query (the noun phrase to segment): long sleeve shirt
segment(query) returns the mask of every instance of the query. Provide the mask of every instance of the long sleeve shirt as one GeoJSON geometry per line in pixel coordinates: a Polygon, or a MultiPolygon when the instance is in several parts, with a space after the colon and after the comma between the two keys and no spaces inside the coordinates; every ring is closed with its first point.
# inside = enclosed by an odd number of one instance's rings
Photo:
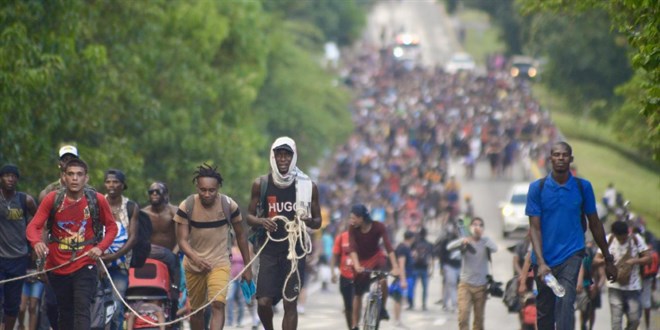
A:
{"type": "MultiPolygon", "coordinates": [[[[95,239],[91,216],[86,197],[81,198],[77,201],[73,201],[65,197],[60,205],[54,205],[57,191],[53,191],[44,198],[32,220],[28,225],[26,233],[30,244],[34,247],[37,243],[42,241],[42,233],[53,207],[57,208],[54,217],[50,235],[57,239],[47,243],[49,251],[45,265],[47,269],[69,262],[74,253],[79,256],[96,246],[103,252],[109,248],[117,234],[118,229],[107,201],[102,194],[96,193],[97,203],[99,210],[99,221],[105,226],[105,233],[101,242],[95,245],[91,244],[78,246],[74,244],[95,239]]],[[[95,265],[97,261],[84,257],[53,271],[55,274],[62,275],[70,274],[87,265],[95,265]]]]}
{"type": "MultiPolygon", "coordinates": [[[[475,286],[487,285],[487,276],[489,273],[489,266],[488,253],[496,252],[498,248],[494,241],[487,237],[482,237],[478,240],[471,239],[470,244],[474,249],[474,253],[470,252],[463,252],[462,257],[462,264],[460,277],[460,281],[475,286]]],[[[463,238],[460,238],[449,243],[447,248],[450,250],[458,248],[462,245],[463,238]]]]}

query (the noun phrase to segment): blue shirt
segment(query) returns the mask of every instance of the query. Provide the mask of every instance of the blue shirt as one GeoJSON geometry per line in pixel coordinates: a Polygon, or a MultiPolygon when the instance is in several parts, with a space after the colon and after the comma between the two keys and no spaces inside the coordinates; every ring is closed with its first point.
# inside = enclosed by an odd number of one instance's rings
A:
{"type": "MultiPolygon", "coordinates": [[[[588,215],[596,213],[595,198],[591,183],[587,180],[576,178],[569,174],[569,178],[564,185],[558,184],[551,175],[547,175],[542,194],[540,190],[540,180],[536,180],[529,187],[525,212],[527,216],[536,216],[540,217],[542,245],[545,261],[550,268],[562,263],[577,252],[584,250],[585,245],[584,238],[584,233],[581,222],[582,208],[584,206],[584,213],[588,215]],[[576,179],[582,181],[583,193],[582,197],[576,179]]],[[[532,252],[532,263],[537,264],[535,252],[532,252]]]]}

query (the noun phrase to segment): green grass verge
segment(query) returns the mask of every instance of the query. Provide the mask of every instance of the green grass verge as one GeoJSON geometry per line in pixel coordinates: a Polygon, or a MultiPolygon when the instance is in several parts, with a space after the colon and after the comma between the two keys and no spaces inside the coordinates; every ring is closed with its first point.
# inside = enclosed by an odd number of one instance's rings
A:
{"type": "Polygon", "coordinates": [[[631,208],[634,212],[643,216],[652,232],[660,236],[660,171],[640,162],[635,158],[621,152],[620,149],[625,149],[620,143],[613,138],[609,128],[587,118],[577,118],[567,112],[566,101],[562,98],[549,92],[541,85],[536,85],[534,89],[534,95],[544,107],[550,109],[553,122],[557,125],[574,149],[575,161],[579,174],[592,182],[596,196],[599,200],[607,186],[611,181],[617,190],[623,194],[624,199],[631,201],[631,208]],[[612,148],[612,144],[619,147],[612,148]]]}
{"type": "MultiPolygon", "coordinates": [[[[657,165],[641,164],[637,157],[631,157],[630,148],[620,144],[607,127],[587,118],[577,118],[569,113],[570,105],[563,97],[550,93],[542,84],[536,83],[533,89],[534,96],[545,108],[550,109],[553,120],[574,148],[579,175],[583,176],[592,182],[596,196],[600,200],[607,185],[612,182],[618,190],[623,193],[624,198],[630,200],[633,212],[640,214],[645,218],[649,228],[655,235],[660,236],[660,172],[657,165]]],[[[482,65],[487,54],[504,51],[505,47],[499,36],[499,30],[490,24],[489,16],[483,12],[471,9],[465,9],[456,14],[466,28],[466,37],[463,47],[469,53],[482,65]]]]}
{"type": "Polygon", "coordinates": [[[476,62],[481,65],[485,64],[486,56],[493,53],[502,53],[505,49],[504,43],[500,40],[498,30],[491,26],[489,15],[478,10],[468,9],[463,9],[456,14],[465,28],[465,39],[462,45],[465,51],[473,56],[476,62]]]}

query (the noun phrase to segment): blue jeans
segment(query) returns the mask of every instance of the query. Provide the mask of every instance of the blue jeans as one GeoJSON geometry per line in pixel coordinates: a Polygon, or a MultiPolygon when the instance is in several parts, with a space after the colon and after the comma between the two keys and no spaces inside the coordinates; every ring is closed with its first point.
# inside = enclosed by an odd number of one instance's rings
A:
{"type": "Polygon", "coordinates": [[[536,284],[538,289],[537,304],[537,324],[539,330],[554,330],[556,324],[556,329],[567,330],[575,329],[575,314],[574,305],[576,297],[576,289],[578,273],[582,263],[583,256],[583,252],[578,252],[562,263],[552,268],[552,273],[565,290],[565,296],[561,298],[556,297],[551,289],[538,276],[538,266],[533,266],[536,284]]]}
{"type": "Polygon", "coordinates": [[[227,299],[227,325],[231,326],[234,325],[241,325],[244,313],[243,295],[240,289],[240,279],[230,283],[229,286],[226,299],[227,299]],[[234,324],[234,319],[235,309],[236,311],[236,321],[234,324]]]}
{"type": "Polygon", "coordinates": [[[624,290],[609,288],[608,294],[611,313],[611,330],[621,330],[622,329],[623,314],[625,313],[627,320],[626,330],[637,329],[640,323],[641,316],[640,291],[638,290],[624,290]]]}
{"type": "MultiPolygon", "coordinates": [[[[414,294],[416,285],[418,278],[421,282],[422,286],[422,305],[425,309],[427,305],[426,302],[427,302],[428,288],[428,278],[429,276],[427,268],[419,269],[420,268],[415,268],[412,273],[412,285],[409,289],[409,291],[414,293],[410,295],[414,298],[414,294]]],[[[414,304],[414,300],[409,302],[412,307],[414,304]]]]}
{"type": "MultiPolygon", "coordinates": [[[[0,299],[4,298],[3,301],[3,305],[4,315],[14,317],[18,315],[24,281],[25,280],[15,280],[17,281],[8,282],[0,286],[0,299]]],[[[0,257],[0,281],[25,275],[27,270],[28,260],[26,257],[12,258],[4,258],[0,257]]]]}
{"type": "Polygon", "coordinates": [[[70,274],[64,275],[59,275],[52,273],[48,273],[49,283],[51,284],[57,300],[58,320],[59,329],[74,330],[88,330],[91,326],[91,310],[92,304],[97,287],[98,277],[96,266],[90,265],[85,265],[80,269],[70,274]]]}
{"type": "Polygon", "coordinates": [[[458,282],[460,274],[460,267],[456,267],[449,265],[442,265],[443,273],[443,307],[449,309],[453,309],[457,307],[457,292],[458,282]]]}
{"type": "MultiPolygon", "coordinates": [[[[108,269],[113,282],[124,299],[128,286],[128,270],[116,267],[108,269]]],[[[111,330],[119,330],[123,329],[124,313],[124,305],[116,294],[115,292],[113,295],[117,308],[113,315],[113,319],[111,325],[111,330]]]]}

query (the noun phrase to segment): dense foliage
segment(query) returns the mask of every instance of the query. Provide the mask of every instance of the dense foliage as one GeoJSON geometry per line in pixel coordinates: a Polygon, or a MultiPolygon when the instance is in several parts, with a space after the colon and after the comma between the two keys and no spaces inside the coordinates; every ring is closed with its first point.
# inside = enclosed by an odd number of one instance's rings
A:
{"type": "Polygon", "coordinates": [[[90,163],[91,184],[102,189],[102,173],[109,168],[119,168],[127,172],[130,197],[144,201],[146,186],[155,179],[168,183],[175,201],[192,192],[192,173],[203,161],[218,165],[225,179],[225,191],[245,201],[251,181],[255,176],[268,170],[268,148],[275,136],[288,135],[299,141],[301,147],[299,163],[309,167],[351,131],[347,91],[333,83],[333,76],[318,66],[323,42],[331,37],[349,43],[364,20],[364,8],[356,1],[343,1],[344,6],[309,6],[318,15],[341,16],[350,29],[344,32],[339,24],[331,28],[312,21],[287,19],[274,1],[109,1],[62,0],[58,1],[34,1],[10,0],[0,5],[0,163],[17,163],[22,171],[21,189],[34,194],[57,177],[57,149],[64,143],[76,144],[83,159],[90,163]]]}
{"type": "MultiPolygon", "coordinates": [[[[586,0],[582,1],[560,0],[464,0],[463,4],[488,12],[502,32],[502,38],[510,54],[523,52],[548,61],[543,70],[542,79],[548,86],[568,99],[574,107],[566,110],[578,116],[588,116],[608,124],[619,138],[641,154],[654,155],[655,160],[660,160],[660,24],[660,7],[655,0],[586,0]]],[[[455,0],[446,0],[449,8],[453,8],[455,0]]]]}

